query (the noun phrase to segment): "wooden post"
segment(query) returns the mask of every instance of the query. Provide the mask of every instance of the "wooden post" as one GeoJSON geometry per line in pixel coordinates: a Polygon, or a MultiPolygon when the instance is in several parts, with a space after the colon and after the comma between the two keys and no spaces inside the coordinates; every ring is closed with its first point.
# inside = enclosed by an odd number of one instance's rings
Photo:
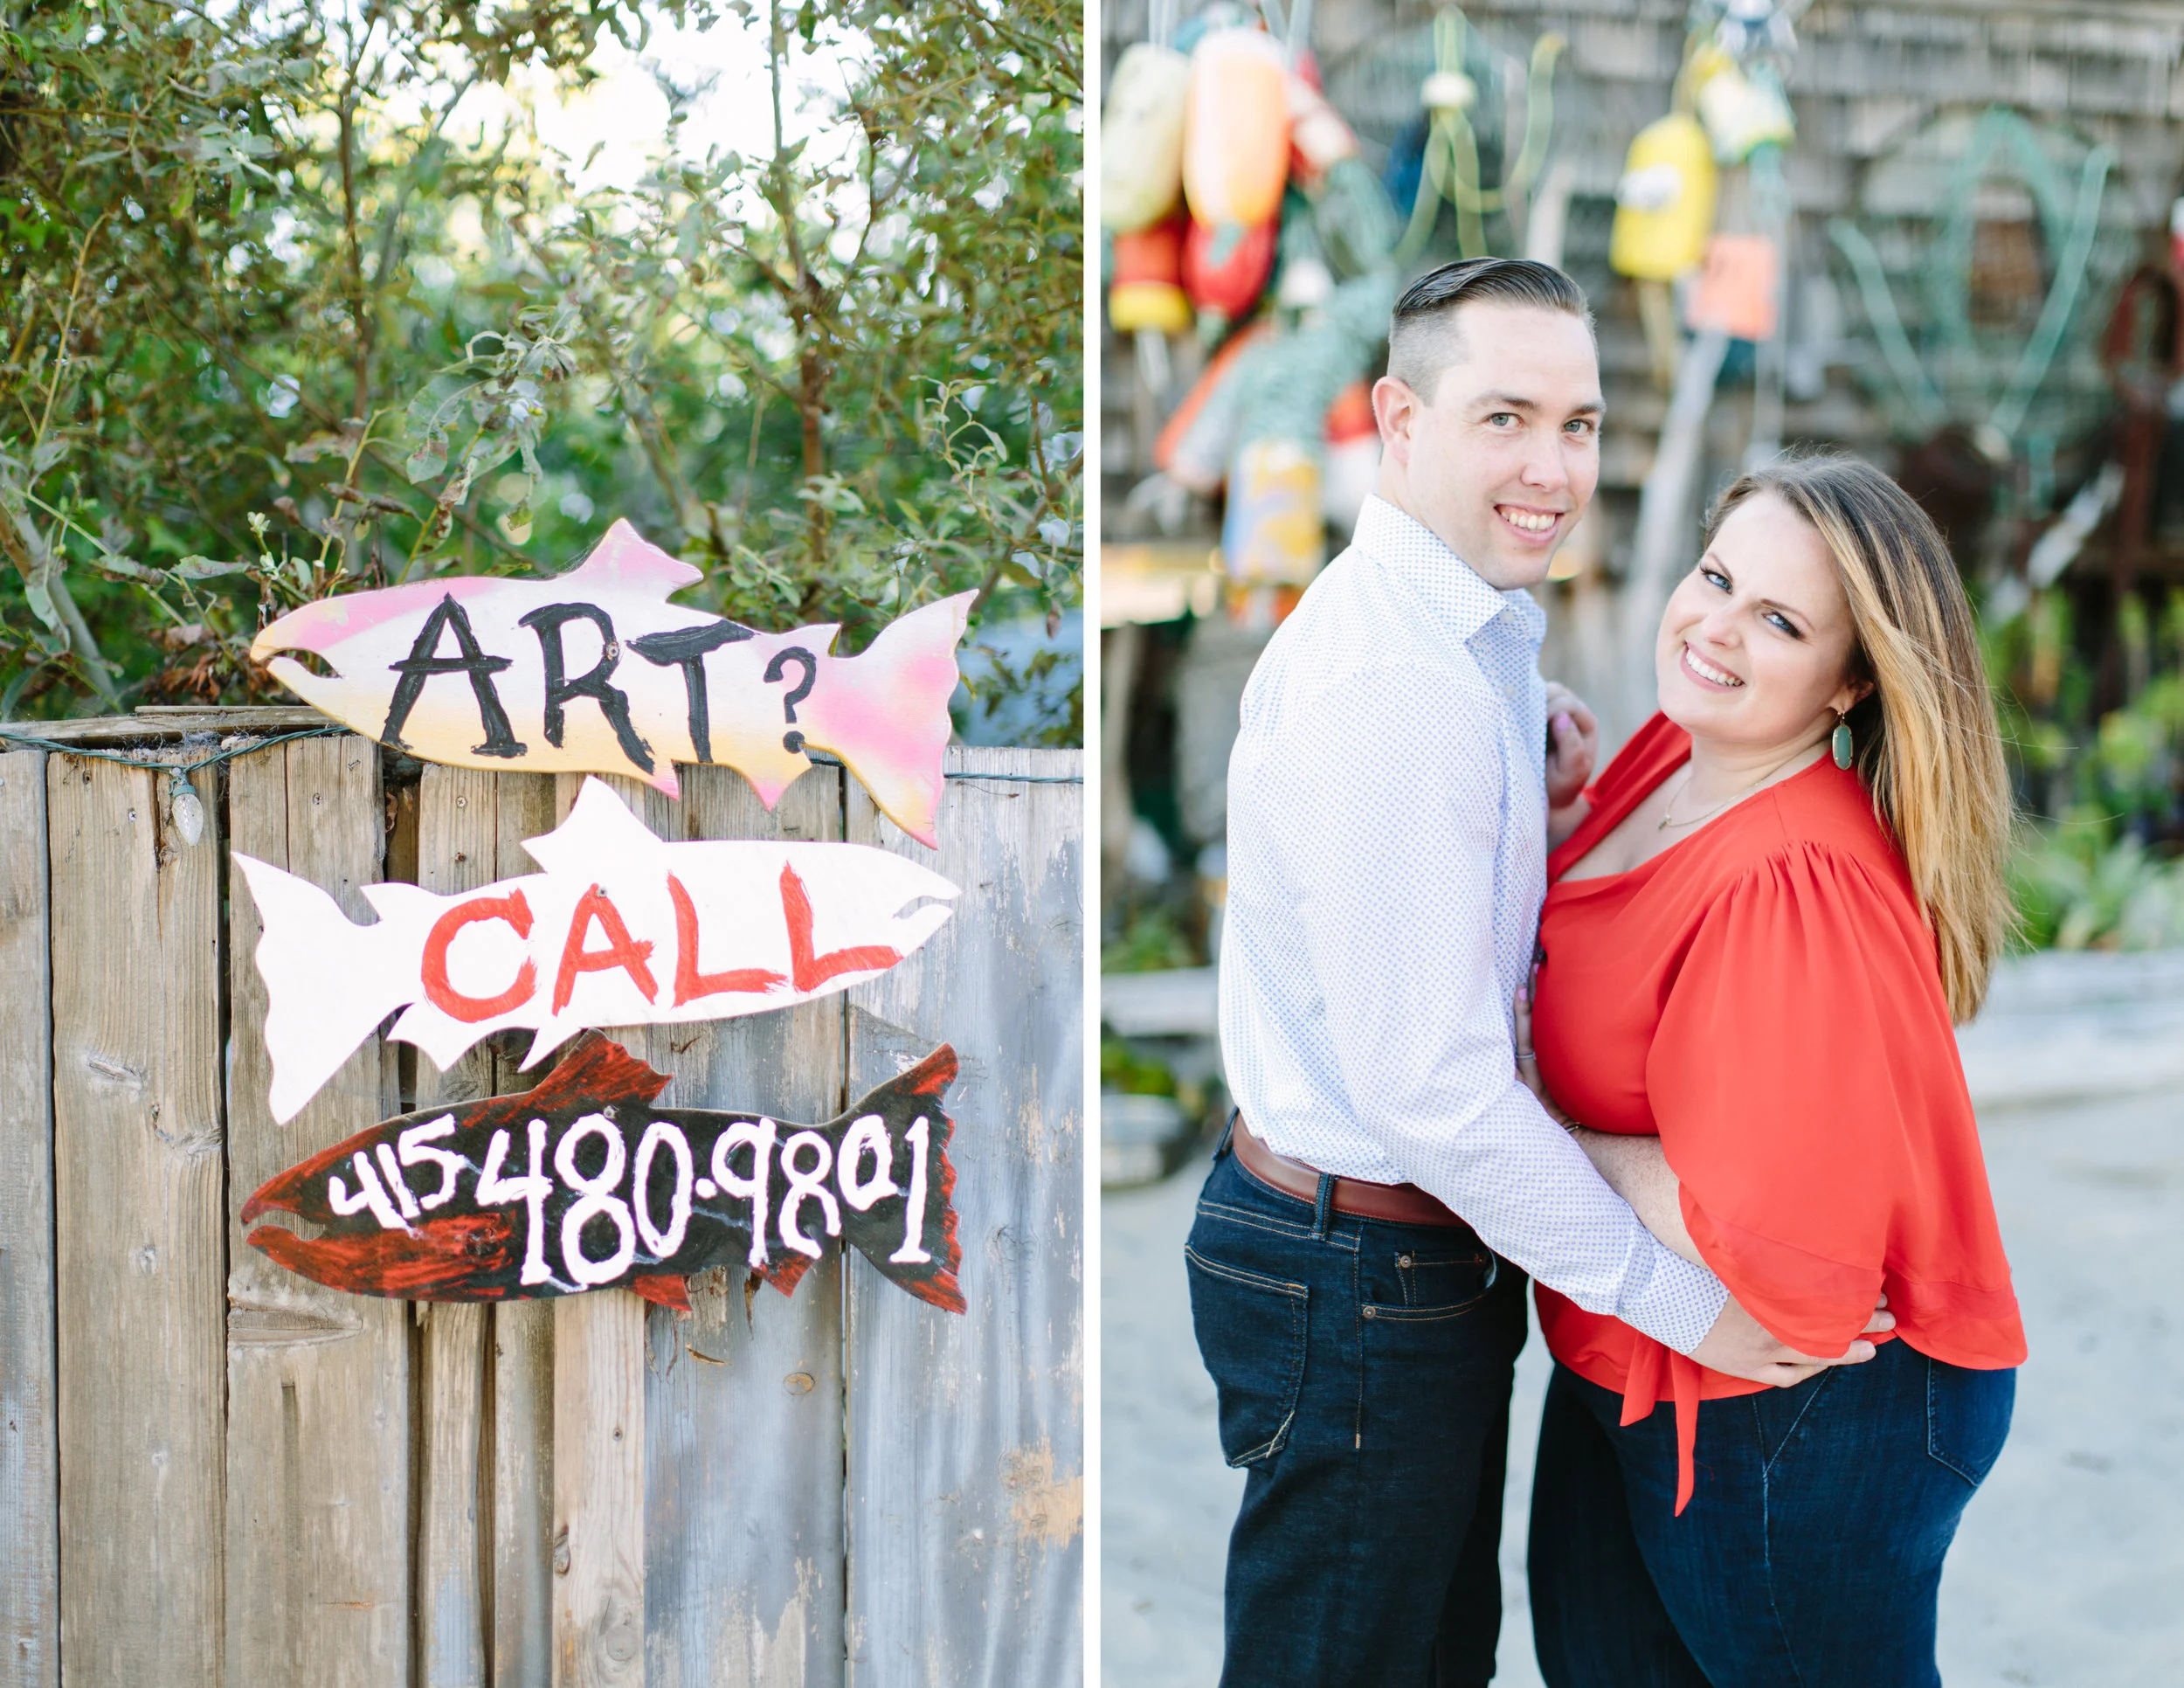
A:
{"type": "MultiPolygon", "coordinates": [[[[840,1688],[845,1671],[840,1263],[832,1254],[807,1272],[791,1299],[748,1280],[741,1266],[707,1275],[693,1284],[694,1316],[684,1321],[657,1307],[647,1311],[646,1566],[647,1688],[840,1688]]],[[[801,1121],[824,1121],[844,1107],[844,999],[837,995],[777,1013],[666,1028],[653,1037],[655,1069],[675,1075],[662,1105],[772,1110],[801,1121]]],[[[799,778],[769,816],[741,776],[721,767],[681,769],[690,837],[838,841],[842,834],[840,773],[826,768],[799,778]]]]}
{"type": "Polygon", "coordinates": [[[10,1688],[57,1688],[59,1675],[57,1424],[55,1414],[51,999],[45,754],[33,750],[0,752],[0,1683],[10,1688]]]}
{"type": "MultiPolygon", "coordinates": [[[[492,1309],[490,1321],[492,1487],[491,1622],[493,1681],[502,1687],[530,1688],[551,1680],[553,1648],[553,1519],[554,1309],[549,1302],[509,1303],[492,1309]]],[[[556,820],[553,776],[502,774],[497,779],[495,880],[515,877],[536,870],[523,841],[551,832],[556,820]]],[[[545,1069],[520,1070],[523,1049],[504,1050],[494,1057],[494,1092],[505,1095],[532,1088],[545,1069]]]]}
{"type": "Polygon", "coordinates": [[[555,1301],[554,1483],[555,1486],[555,1688],[631,1688],[644,1682],[644,1422],[642,1373],[645,1327],[643,1303],[627,1290],[606,1290],[555,1301]]]}
{"type": "MultiPolygon", "coordinates": [[[[645,1681],[645,1304],[630,1290],[614,1288],[554,1301],[554,1688],[630,1688],[645,1681]]],[[[681,835],[681,818],[659,792],[618,777],[609,781],[649,828],[666,840],[681,835]]],[[[607,1034],[640,1059],[650,1059],[653,1038],[678,1028],[614,1028],[607,1034]]],[[[563,775],[556,780],[556,818],[566,818],[585,777],[563,775]]]]}
{"type": "MultiPolygon", "coordinates": [[[[370,1038],[294,1121],[280,1126],[269,1114],[270,1062],[263,1036],[267,993],[252,959],[263,929],[247,891],[230,901],[229,1242],[227,1367],[226,1664],[230,1682],[407,1688],[411,1679],[411,1340],[409,1311],[400,1304],[343,1294],[285,1271],[248,1244],[236,1216],[253,1189],[290,1165],[397,1112],[396,1065],[390,1047],[370,1038]]],[[[300,741],[230,764],[230,846],[327,889],[353,921],[374,918],[359,889],[380,878],[384,837],[377,745],[357,736],[300,741]]]]}
{"type": "Polygon", "coordinates": [[[53,952],[53,1047],[63,1683],[85,1688],[213,1688],[221,1682],[225,1265],[221,1114],[221,829],[216,778],[201,772],[193,782],[207,814],[203,837],[188,845],[171,822],[164,775],[56,754],[47,761],[53,952]]]}
{"type": "MultiPolygon", "coordinates": [[[[482,1688],[486,1681],[487,1590],[482,1582],[489,1539],[480,1518],[491,1460],[485,1439],[487,1311],[480,1304],[418,1304],[414,1309],[422,1331],[421,1446],[417,1585],[418,1647],[417,1679],[421,1688],[482,1688]]],[[[482,887],[496,878],[498,775],[428,764],[419,786],[418,883],[442,895],[482,887]]],[[[494,1074],[492,1051],[482,1044],[471,1049],[445,1075],[418,1056],[417,1106],[468,1100],[491,1093],[494,1074]]]]}
{"type": "MultiPolygon", "coordinates": [[[[950,1098],[967,1315],[952,1317],[902,1295],[859,1260],[847,1269],[851,1682],[862,1688],[1073,1684],[1081,1678],[1082,1551],[1082,785],[950,777],[936,857],[898,832],[854,784],[847,789],[847,836],[930,861],[963,889],[956,917],[910,958],[850,992],[850,1094],[886,1080],[945,1041],[956,1047],[963,1069],[950,1098]]],[[[1076,777],[1083,759],[1076,752],[950,748],[950,775],[1076,777]]]]}

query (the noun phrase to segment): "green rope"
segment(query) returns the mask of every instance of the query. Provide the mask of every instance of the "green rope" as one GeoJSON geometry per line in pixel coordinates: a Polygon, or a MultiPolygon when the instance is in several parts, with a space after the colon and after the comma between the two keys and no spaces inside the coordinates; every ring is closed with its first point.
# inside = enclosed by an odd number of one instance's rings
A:
{"type": "MultiPolygon", "coordinates": [[[[1396,254],[1399,266],[1406,266],[1417,257],[1429,238],[1443,198],[1456,211],[1459,256],[1468,258],[1489,255],[1483,219],[1488,213],[1504,211],[1527,189],[1545,161],[1552,127],[1552,77],[1555,62],[1567,42],[1552,31],[1535,39],[1527,72],[1525,123],[1518,154],[1498,190],[1480,187],[1476,133],[1461,107],[1439,108],[1431,117],[1420,163],[1420,175],[1408,223],[1396,254]]],[[[1451,8],[1438,15],[1434,22],[1436,71],[1468,76],[1469,22],[1460,9],[1451,8]]]]}
{"type": "Polygon", "coordinates": [[[1954,351],[1976,363],[1980,353],[1968,315],[1968,287],[1973,246],[1973,201],[1996,151],[2008,148],[2019,175],[2033,197],[2047,251],[2060,254],[2065,248],[2073,218],[2062,183],[2031,127],[2015,111],[1991,106],[1980,117],[1968,146],[1956,161],[1945,202],[1945,211],[1921,279],[1932,314],[1945,341],[1954,351]]]}
{"type": "Polygon", "coordinates": [[[2032,337],[2021,357],[2004,397],[1993,413],[1992,421],[2005,437],[2014,439],[2059,347],[2073,315],[2091,259],[2108,172],[2118,159],[2114,149],[2104,144],[2094,148],[2082,166],[2074,226],[2032,337]]]}
{"type": "Polygon", "coordinates": [[[1931,432],[1940,425],[1946,414],[1946,404],[1910,342],[1897,310],[1879,256],[1864,233],[1848,219],[1836,217],[1828,222],[1829,236],[1850,264],[1868,315],[1892,374],[1923,431],[1931,432]]]}
{"type": "MultiPolygon", "coordinates": [[[[2049,250],[2056,253],[2056,266],[2039,317],[1988,419],[1988,425],[2013,446],[2072,323],[2089,272],[2108,176],[2117,162],[2116,150],[2105,144],[2094,147],[2082,162],[2074,198],[2068,194],[2031,126],[2014,111],[1994,107],[1984,113],[1955,169],[1930,259],[1919,278],[1945,356],[1944,379],[1956,384],[1951,370],[1960,362],[1976,367],[1980,353],[1966,308],[1973,235],[1972,204],[1996,153],[2007,148],[2032,195],[2049,250]]],[[[1829,236],[1852,268],[1867,315],[1896,383],[1918,427],[1929,432],[1946,419],[1951,407],[1903,328],[1882,260],[1863,232],[1846,218],[1829,222],[1829,236]]]]}

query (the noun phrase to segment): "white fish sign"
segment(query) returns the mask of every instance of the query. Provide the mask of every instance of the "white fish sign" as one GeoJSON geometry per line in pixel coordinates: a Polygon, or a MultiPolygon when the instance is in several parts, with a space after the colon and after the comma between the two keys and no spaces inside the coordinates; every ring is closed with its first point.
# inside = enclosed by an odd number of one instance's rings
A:
{"type": "Polygon", "coordinates": [[[269,1102],[276,1120],[290,1120],[376,1028],[397,1011],[390,1035],[421,1048],[443,1071],[481,1038],[507,1027],[535,1031],[526,1068],[583,1029],[729,1018],[797,1005],[875,976],[920,947],[950,917],[957,886],[891,851],[856,844],[660,841],[601,779],[589,778],[563,824],[524,847],[545,871],[448,896],[397,882],[359,888],[379,917],[370,925],[354,924],[329,896],[309,882],[237,852],[264,926],[254,958],[269,994],[265,1034],[273,1071],[269,1102]]]}
{"type": "Polygon", "coordinates": [[[769,810],[819,751],[837,757],[904,832],[933,847],[960,642],[975,593],[956,594],[897,618],[857,656],[831,656],[838,623],[768,634],[667,600],[703,577],[618,520],[579,568],[548,581],[453,576],[312,602],[271,623],[253,640],[251,655],[298,696],[362,733],[432,762],[483,769],[627,773],[679,797],[675,763],[728,764],[744,774],[769,810]],[[309,652],[336,671],[320,675],[283,651],[309,652]]]}

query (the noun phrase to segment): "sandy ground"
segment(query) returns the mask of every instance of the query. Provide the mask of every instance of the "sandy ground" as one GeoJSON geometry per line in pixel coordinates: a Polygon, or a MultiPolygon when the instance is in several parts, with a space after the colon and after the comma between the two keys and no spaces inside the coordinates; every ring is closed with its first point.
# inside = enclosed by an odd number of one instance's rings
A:
{"type": "MultiPolygon", "coordinates": [[[[1941,1594],[1941,1664],[1950,1688],[2155,1688],[2184,1681],[2184,1535],[2175,1519],[2184,1489],[2184,1346],[2177,1342],[2174,1288],[2184,1277],[2184,1103],[2174,1090],[2098,1103],[1987,1108],[1982,1138],[2031,1344],[2009,1444],[1966,1513],[1941,1594]]],[[[1110,1688],[1212,1688],[1219,1675],[1224,1544],[1242,1480],[1218,1455],[1213,1387],[1196,1357],[1180,1252],[1205,1165],[1195,1160],[1160,1186],[1107,1193],[1103,1206],[1103,1478],[1102,1677],[1110,1688]]],[[[1517,1688],[1538,1685],[1521,1567],[1532,1447],[1548,1361],[1535,1335],[1518,1366],[1503,1556],[1506,1613],[1496,1682],[1517,1688]]]]}

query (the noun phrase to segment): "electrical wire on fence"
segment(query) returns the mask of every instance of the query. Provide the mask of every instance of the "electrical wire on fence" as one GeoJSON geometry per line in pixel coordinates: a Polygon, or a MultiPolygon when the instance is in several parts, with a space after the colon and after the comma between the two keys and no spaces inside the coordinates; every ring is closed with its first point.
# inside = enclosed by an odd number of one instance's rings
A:
{"type": "MultiPolygon", "coordinates": [[[[346,734],[351,730],[339,724],[327,724],[223,746],[211,753],[186,761],[157,760],[53,739],[10,728],[0,728],[0,742],[107,762],[127,767],[168,774],[169,809],[184,843],[194,845],[203,834],[204,806],[190,781],[190,774],[228,760],[294,741],[346,734]]],[[[1011,783],[1082,785],[1083,775],[1047,775],[949,770],[943,777],[949,779],[978,779],[1011,783]]],[[[835,758],[806,752],[814,764],[840,768],[846,765],[835,758]]]]}

